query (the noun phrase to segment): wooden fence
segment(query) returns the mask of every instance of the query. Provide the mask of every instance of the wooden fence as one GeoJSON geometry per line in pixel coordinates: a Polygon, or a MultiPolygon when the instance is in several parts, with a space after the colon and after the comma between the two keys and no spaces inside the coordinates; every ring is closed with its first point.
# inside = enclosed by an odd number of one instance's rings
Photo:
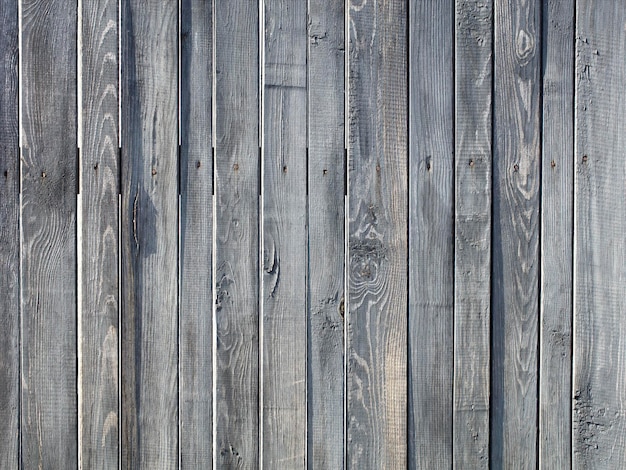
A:
{"type": "Polygon", "coordinates": [[[167,469],[171,468],[460,469],[623,469],[626,461],[626,37],[626,2],[611,0],[165,0],[0,0],[0,468],[5,469],[167,469]]]}

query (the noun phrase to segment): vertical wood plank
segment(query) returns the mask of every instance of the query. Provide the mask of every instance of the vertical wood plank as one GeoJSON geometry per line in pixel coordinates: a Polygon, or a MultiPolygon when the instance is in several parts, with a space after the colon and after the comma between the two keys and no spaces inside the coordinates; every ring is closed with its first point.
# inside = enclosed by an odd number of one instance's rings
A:
{"type": "Polygon", "coordinates": [[[202,0],[182,0],[180,4],[181,39],[180,78],[181,185],[180,190],[180,317],[179,348],[180,438],[180,462],[183,469],[211,468],[213,451],[213,313],[212,269],[213,245],[213,165],[212,142],[213,70],[213,2],[202,0]]]}
{"type": "Polygon", "coordinates": [[[409,468],[444,468],[452,465],[453,380],[454,258],[454,33],[455,5],[454,0],[436,1],[422,1],[412,0],[409,9],[409,144],[409,363],[409,468]]]}
{"type": "Polygon", "coordinates": [[[539,279],[540,146],[541,80],[541,3],[537,0],[520,0],[512,2],[497,0],[495,6],[494,144],[493,185],[492,335],[491,464],[494,468],[535,468],[537,463],[538,339],[539,279]]]}
{"type": "Polygon", "coordinates": [[[307,408],[308,412],[307,438],[308,468],[330,468],[339,470],[344,468],[344,284],[345,248],[344,232],[345,218],[344,196],[345,186],[345,100],[344,96],[345,74],[345,3],[332,0],[308,0],[308,156],[308,185],[310,195],[308,206],[308,255],[309,264],[307,408]]]}
{"type": "Polygon", "coordinates": [[[119,181],[118,122],[119,93],[118,88],[118,1],[108,0],[101,2],[82,2],[81,48],[79,52],[82,65],[82,109],[81,170],[82,220],[81,232],[82,254],[82,301],[79,321],[81,326],[79,366],[80,396],[79,423],[81,427],[80,458],[83,468],[112,469],[118,467],[119,405],[119,389],[118,364],[119,336],[118,313],[119,301],[118,258],[119,254],[118,207],[119,181]]]}
{"type": "Polygon", "coordinates": [[[0,5],[0,75],[0,125],[0,270],[3,274],[0,278],[0,376],[0,436],[4,436],[0,443],[0,468],[18,468],[19,448],[19,377],[20,357],[19,346],[20,332],[19,257],[20,253],[19,216],[20,207],[19,190],[19,174],[18,95],[18,0],[1,0],[0,5]]]}
{"type": "Polygon", "coordinates": [[[493,2],[478,0],[456,0],[455,89],[455,182],[456,186],[455,203],[454,350],[454,379],[453,460],[454,468],[489,468],[490,331],[491,212],[492,122],[493,17],[493,2]]]}
{"type": "Polygon", "coordinates": [[[265,32],[263,107],[263,238],[262,309],[263,314],[262,377],[262,465],[266,468],[303,468],[305,464],[306,436],[306,379],[307,253],[306,249],[307,221],[306,111],[307,101],[307,2],[303,0],[264,0],[265,32]]]}
{"type": "Polygon", "coordinates": [[[215,3],[216,25],[216,257],[216,321],[217,333],[216,370],[216,468],[259,468],[259,443],[258,395],[259,389],[259,202],[260,187],[259,128],[259,3],[248,0],[215,3]]]}
{"type": "Polygon", "coordinates": [[[626,163],[624,159],[626,114],[624,99],[626,40],[626,5],[622,2],[579,0],[577,4],[576,43],[575,206],[574,337],[573,468],[622,468],[626,459],[626,320],[624,316],[626,284],[626,215],[622,202],[626,197],[626,163]]]}
{"type": "Polygon", "coordinates": [[[571,468],[571,442],[572,292],[573,261],[572,256],[573,228],[573,193],[574,111],[573,107],[574,85],[574,0],[556,0],[543,3],[543,38],[545,42],[543,62],[543,109],[541,233],[541,300],[539,418],[539,467],[547,469],[560,468],[571,468]]]}
{"type": "Polygon", "coordinates": [[[122,237],[122,295],[123,301],[122,362],[122,468],[178,468],[178,193],[177,149],[178,135],[178,2],[169,0],[157,2],[124,0],[122,10],[122,237]]]}
{"type": "Polygon", "coordinates": [[[76,273],[77,106],[76,101],[77,77],[76,73],[77,7],[76,2],[21,0],[21,106],[22,236],[21,352],[22,369],[21,417],[22,465],[26,468],[74,468],[78,465],[76,323],[77,304],[76,273]]]}
{"type": "Polygon", "coordinates": [[[396,0],[376,0],[369,2],[349,2],[349,117],[348,159],[349,237],[347,364],[347,467],[355,469],[374,468],[405,468],[407,461],[407,218],[407,159],[407,2],[396,0]]]}

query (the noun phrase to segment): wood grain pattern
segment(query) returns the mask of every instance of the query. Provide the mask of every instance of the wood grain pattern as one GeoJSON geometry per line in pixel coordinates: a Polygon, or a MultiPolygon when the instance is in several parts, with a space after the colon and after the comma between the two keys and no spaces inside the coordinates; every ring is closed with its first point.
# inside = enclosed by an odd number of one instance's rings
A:
{"type": "Polygon", "coordinates": [[[624,59],[626,52],[626,5],[621,2],[581,0],[577,2],[576,41],[575,163],[574,298],[573,465],[575,469],[600,468],[622,468],[626,459],[626,322],[624,317],[626,284],[626,214],[622,206],[626,193],[626,163],[624,159],[626,112],[623,89],[626,78],[626,66],[624,59]]]}
{"type": "Polygon", "coordinates": [[[308,206],[308,259],[309,263],[307,409],[308,420],[307,435],[308,468],[330,468],[339,470],[344,468],[344,311],[345,305],[344,292],[345,242],[344,238],[345,210],[344,194],[345,188],[345,101],[344,96],[345,76],[345,3],[332,0],[310,0],[308,6],[308,185],[310,195],[308,206]]]}
{"type": "Polygon", "coordinates": [[[74,468],[78,465],[76,324],[77,302],[76,277],[76,217],[77,143],[76,73],[77,11],[76,3],[58,0],[43,3],[35,0],[21,0],[21,95],[19,100],[21,109],[22,189],[21,368],[21,463],[26,468],[74,468]]]}
{"type": "Polygon", "coordinates": [[[353,1],[349,5],[348,152],[349,246],[347,334],[347,467],[352,469],[381,468],[391,469],[404,468],[407,462],[407,229],[408,212],[407,91],[407,4],[398,0],[373,0],[368,2],[353,1]]]}
{"type": "Polygon", "coordinates": [[[19,261],[20,249],[19,224],[20,208],[19,189],[20,185],[18,115],[18,15],[17,0],[1,0],[0,8],[0,84],[0,132],[0,273],[0,340],[0,437],[0,468],[18,468],[19,450],[19,430],[20,384],[19,379],[20,357],[19,343],[20,335],[20,298],[19,261]]]}
{"type": "Polygon", "coordinates": [[[446,468],[452,464],[453,384],[454,250],[454,36],[455,2],[451,0],[426,2],[413,0],[409,7],[409,145],[409,351],[409,468],[446,468]]]}
{"type": "Polygon", "coordinates": [[[216,324],[217,330],[216,373],[216,468],[259,468],[259,287],[259,195],[260,191],[259,126],[259,4],[248,0],[215,3],[216,23],[216,280],[216,324]]]}
{"type": "Polygon", "coordinates": [[[491,437],[490,465],[495,468],[535,468],[537,464],[537,439],[539,284],[539,257],[541,78],[541,3],[537,0],[520,0],[513,2],[496,1],[495,8],[494,143],[493,186],[492,343],[491,437]]]}
{"type": "Polygon", "coordinates": [[[455,91],[455,185],[455,208],[454,341],[453,468],[489,468],[490,331],[491,199],[492,137],[493,2],[478,0],[456,0],[455,91]]]}
{"type": "Polygon", "coordinates": [[[543,62],[543,103],[541,207],[541,297],[539,412],[539,468],[571,468],[571,436],[572,416],[571,411],[572,321],[573,225],[574,111],[573,106],[574,84],[574,0],[543,2],[543,37],[545,42],[543,62]]]}
{"type": "Polygon", "coordinates": [[[212,150],[213,64],[213,20],[212,3],[204,0],[183,0],[180,4],[181,35],[180,82],[181,181],[180,190],[180,317],[179,344],[180,442],[180,464],[183,469],[211,468],[213,455],[213,294],[212,285],[213,229],[213,156],[212,150]]]}
{"type": "Polygon", "coordinates": [[[262,421],[261,438],[262,467],[287,469],[304,468],[306,461],[306,370],[307,284],[307,233],[306,190],[307,176],[306,155],[307,133],[307,75],[306,67],[307,45],[307,3],[303,0],[265,0],[264,6],[265,24],[263,108],[263,203],[262,342],[262,421]]]}
{"type": "Polygon", "coordinates": [[[118,2],[110,0],[100,2],[83,2],[81,30],[82,48],[79,52],[82,65],[82,110],[81,169],[82,224],[80,228],[82,248],[82,296],[79,315],[80,329],[79,384],[80,402],[79,416],[80,434],[79,453],[82,467],[92,469],[118,468],[119,444],[119,379],[118,375],[119,357],[118,291],[119,287],[118,270],[119,249],[118,210],[119,179],[118,124],[119,93],[118,88],[118,2]]]}
{"type": "Polygon", "coordinates": [[[177,186],[178,122],[178,2],[169,0],[157,2],[141,0],[125,0],[122,4],[122,265],[122,323],[122,468],[166,469],[178,467],[178,198],[177,186]]]}

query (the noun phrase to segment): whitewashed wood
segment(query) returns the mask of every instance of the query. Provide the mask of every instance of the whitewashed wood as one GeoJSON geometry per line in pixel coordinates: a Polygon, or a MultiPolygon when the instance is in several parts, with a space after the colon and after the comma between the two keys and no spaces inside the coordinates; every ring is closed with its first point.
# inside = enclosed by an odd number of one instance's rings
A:
{"type": "Polygon", "coordinates": [[[573,469],[600,468],[622,468],[626,459],[626,336],[625,300],[626,284],[626,217],[622,202],[626,197],[626,162],[624,158],[626,113],[624,98],[626,39],[626,3],[603,0],[579,0],[576,6],[575,153],[574,306],[573,435],[573,469]]]}
{"type": "Polygon", "coordinates": [[[491,210],[492,123],[493,2],[478,0],[456,0],[455,86],[455,177],[456,181],[455,204],[454,351],[453,468],[489,468],[490,330],[491,210]]]}

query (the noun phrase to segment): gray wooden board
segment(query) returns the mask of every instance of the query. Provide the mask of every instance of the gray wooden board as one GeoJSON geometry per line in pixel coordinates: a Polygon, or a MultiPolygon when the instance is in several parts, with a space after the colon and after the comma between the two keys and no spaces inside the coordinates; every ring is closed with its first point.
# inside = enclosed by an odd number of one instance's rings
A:
{"type": "Polygon", "coordinates": [[[581,0],[577,2],[576,40],[575,157],[574,302],[573,469],[600,468],[614,469],[623,468],[626,457],[626,323],[625,312],[626,272],[626,214],[622,203],[626,197],[626,163],[624,159],[626,114],[623,91],[626,80],[626,30],[626,5],[622,2],[581,0]]]}
{"type": "Polygon", "coordinates": [[[307,237],[306,187],[307,95],[306,57],[307,53],[307,2],[303,0],[265,0],[264,8],[265,22],[263,109],[263,228],[262,317],[262,415],[261,444],[262,464],[264,468],[296,469],[305,467],[306,435],[306,401],[307,237]]]}
{"type": "Polygon", "coordinates": [[[571,468],[571,383],[572,293],[573,191],[574,112],[573,107],[574,81],[574,0],[555,0],[544,3],[543,10],[543,103],[541,207],[541,293],[539,415],[539,459],[541,469],[571,468]]]}
{"type": "Polygon", "coordinates": [[[180,4],[181,35],[180,82],[181,181],[180,194],[180,329],[179,333],[180,453],[181,467],[185,469],[201,468],[210,469],[213,455],[213,305],[212,277],[213,220],[213,163],[212,144],[213,22],[212,3],[202,0],[183,0],[180,4]]]}
{"type": "Polygon", "coordinates": [[[80,59],[82,63],[82,103],[80,103],[82,125],[81,154],[81,176],[82,224],[81,228],[82,260],[81,266],[82,298],[79,315],[80,332],[79,381],[80,407],[79,412],[80,438],[79,449],[83,468],[101,469],[118,467],[119,405],[118,353],[119,349],[118,298],[119,281],[118,276],[119,243],[118,218],[118,156],[118,98],[118,1],[109,0],[101,2],[82,2],[82,18],[80,59]]]}
{"type": "Polygon", "coordinates": [[[347,467],[352,469],[403,468],[407,465],[407,278],[408,163],[407,138],[408,117],[407,102],[407,3],[399,0],[376,0],[369,2],[351,2],[349,8],[348,143],[349,250],[347,320],[347,424],[346,454],[347,467]]]}
{"type": "Polygon", "coordinates": [[[248,0],[215,3],[216,52],[216,254],[215,294],[217,339],[216,362],[216,468],[259,468],[259,400],[259,194],[260,190],[259,169],[259,105],[259,4],[248,0]]]}
{"type": "Polygon", "coordinates": [[[490,465],[494,468],[535,468],[537,461],[537,440],[539,281],[540,140],[541,92],[541,2],[536,0],[521,2],[495,1],[495,35],[493,195],[492,282],[492,336],[490,465]]]}
{"type": "Polygon", "coordinates": [[[18,9],[16,0],[1,0],[0,8],[0,81],[3,85],[0,89],[0,271],[2,275],[0,279],[0,320],[0,437],[0,468],[18,468],[19,448],[19,369],[20,365],[19,344],[20,335],[19,324],[19,238],[19,185],[18,98],[18,9]]]}
{"type": "Polygon", "coordinates": [[[492,128],[493,2],[480,0],[456,0],[455,88],[455,173],[456,187],[455,198],[454,355],[454,389],[453,460],[454,468],[489,468],[490,328],[491,206],[492,128]]]}
{"type": "Polygon", "coordinates": [[[178,199],[177,195],[178,89],[178,2],[170,0],[154,2],[127,0],[122,3],[122,298],[122,467],[135,469],[178,468],[178,199]]]}
{"type": "Polygon", "coordinates": [[[308,468],[342,469],[344,464],[344,290],[345,242],[344,238],[345,144],[345,101],[344,97],[345,71],[345,3],[332,0],[310,0],[308,7],[308,184],[309,190],[308,215],[309,221],[308,242],[309,262],[307,407],[308,415],[307,436],[308,468]]]}
{"type": "Polygon", "coordinates": [[[454,261],[454,37],[455,0],[414,1],[409,6],[409,155],[409,416],[409,468],[446,468],[452,464],[453,378],[454,261]]]}
{"type": "Polygon", "coordinates": [[[22,182],[21,369],[21,464],[26,468],[75,468],[78,463],[77,397],[76,278],[76,194],[77,142],[76,77],[77,9],[76,3],[61,1],[43,3],[31,0],[21,0],[21,95],[19,100],[21,109],[22,182]]]}

